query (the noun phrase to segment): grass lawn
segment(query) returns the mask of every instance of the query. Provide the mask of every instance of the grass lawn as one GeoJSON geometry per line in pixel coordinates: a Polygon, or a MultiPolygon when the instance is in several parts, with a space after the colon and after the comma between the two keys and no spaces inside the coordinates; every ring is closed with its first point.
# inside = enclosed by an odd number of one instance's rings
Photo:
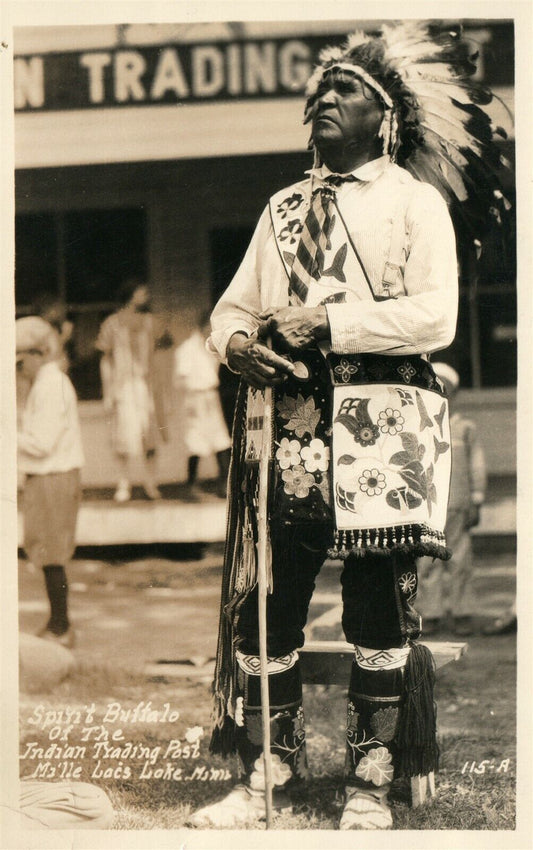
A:
{"type": "MultiPolygon", "coordinates": [[[[225,794],[233,783],[235,763],[208,756],[210,716],[210,682],[182,678],[149,680],[138,671],[82,661],[76,673],[49,694],[20,694],[21,754],[26,753],[31,742],[45,749],[53,742],[59,746],[86,747],[74,756],[22,758],[21,776],[32,776],[38,765],[48,762],[52,767],[73,762],[80,770],[75,778],[99,784],[107,790],[116,811],[115,829],[174,829],[184,826],[189,812],[225,794]],[[113,718],[117,702],[123,712],[148,706],[161,714],[168,703],[167,714],[147,722],[131,715],[104,721],[106,711],[113,718]],[[44,729],[39,721],[46,711],[59,711],[68,708],[81,711],[69,730],[65,716],[44,729]],[[151,748],[155,765],[142,753],[129,757],[115,747],[124,747],[127,742],[151,748]],[[148,776],[150,769],[170,769],[179,771],[174,778],[148,776]],[[94,702],[91,733],[84,732],[88,712],[94,702]],[[168,723],[168,712],[179,712],[179,717],[168,723]],[[171,755],[165,758],[165,751],[173,740],[171,755]]],[[[515,706],[516,650],[514,636],[470,639],[466,657],[439,670],[437,691],[441,762],[436,799],[414,811],[398,800],[393,806],[394,828],[400,830],[513,830],[515,825],[515,706]]],[[[274,829],[337,829],[341,808],[345,692],[340,687],[307,686],[305,704],[308,732],[308,752],[312,778],[294,794],[294,812],[275,819],[274,829]]]]}

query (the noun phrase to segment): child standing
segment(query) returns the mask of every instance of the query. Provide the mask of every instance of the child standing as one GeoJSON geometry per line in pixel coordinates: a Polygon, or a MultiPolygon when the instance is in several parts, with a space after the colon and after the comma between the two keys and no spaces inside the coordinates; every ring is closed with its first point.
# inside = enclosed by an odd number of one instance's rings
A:
{"type": "Polygon", "coordinates": [[[66,566],[74,552],[76,523],[81,494],[80,471],[84,461],[75,390],[70,380],[60,367],[57,358],[60,353],[55,332],[51,325],[40,317],[30,316],[16,321],[16,353],[17,371],[30,385],[18,431],[18,466],[25,477],[23,497],[24,545],[27,556],[36,567],[42,567],[50,606],[50,617],[40,636],[69,647],[75,642],[68,615],[66,566]]]}
{"type": "Polygon", "coordinates": [[[197,473],[200,458],[215,454],[219,473],[216,492],[224,498],[229,465],[231,440],[224,420],[219,393],[218,363],[212,354],[207,351],[205,343],[210,331],[208,318],[204,317],[201,327],[195,329],[187,339],[176,349],[174,374],[176,387],[183,391],[184,441],[189,454],[187,481],[189,498],[196,501],[199,497],[197,486],[197,473]]]}
{"type": "Polygon", "coordinates": [[[452,443],[452,466],[447,519],[445,532],[447,544],[453,554],[449,561],[422,559],[419,566],[419,582],[417,598],[417,606],[423,617],[424,635],[435,633],[440,624],[440,620],[448,611],[453,615],[454,631],[457,636],[466,636],[472,634],[472,616],[474,612],[474,603],[471,589],[473,570],[470,529],[479,524],[481,506],[485,499],[486,483],[486,473],[484,453],[477,436],[475,424],[453,408],[460,382],[458,373],[446,363],[433,363],[433,369],[445,386],[450,404],[450,427],[452,443]]]}

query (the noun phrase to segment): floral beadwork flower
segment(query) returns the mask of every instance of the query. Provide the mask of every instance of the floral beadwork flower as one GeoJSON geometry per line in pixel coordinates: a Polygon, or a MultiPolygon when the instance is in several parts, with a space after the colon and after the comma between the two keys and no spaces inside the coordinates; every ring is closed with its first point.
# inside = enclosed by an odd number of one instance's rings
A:
{"type": "Polygon", "coordinates": [[[310,488],[316,483],[313,475],[306,472],[303,466],[299,465],[289,469],[284,470],[282,474],[282,479],[284,482],[284,491],[289,495],[294,495],[298,498],[304,498],[308,496],[310,488]]]}
{"type": "Polygon", "coordinates": [[[392,755],[386,747],[375,747],[369,751],[367,755],[362,758],[358,764],[355,771],[356,775],[365,781],[369,781],[378,787],[391,781],[393,777],[392,755]]]}
{"type": "Polygon", "coordinates": [[[311,440],[309,445],[301,449],[301,457],[304,462],[305,469],[309,472],[319,471],[324,472],[328,469],[330,452],[329,447],[325,446],[322,440],[316,438],[311,440]]]}
{"type": "Polygon", "coordinates": [[[303,231],[303,225],[299,220],[295,219],[295,220],[288,221],[284,228],[279,232],[279,239],[282,241],[289,240],[289,244],[297,243],[299,234],[303,231]]]}
{"type": "Polygon", "coordinates": [[[406,595],[411,594],[415,590],[417,583],[417,579],[415,573],[409,572],[404,574],[398,579],[398,583],[402,592],[406,595]]]}
{"type": "Polygon", "coordinates": [[[289,431],[294,431],[295,435],[301,438],[307,433],[314,439],[316,429],[321,417],[321,410],[316,408],[314,399],[311,395],[306,399],[298,392],[296,399],[285,394],[276,404],[277,409],[282,419],[287,419],[288,421],[283,427],[289,431]]]}
{"type": "Polygon", "coordinates": [[[380,495],[383,491],[386,485],[385,475],[376,468],[371,468],[363,471],[362,475],[358,479],[360,487],[360,490],[370,496],[380,495]]]}
{"type": "Polygon", "coordinates": [[[357,373],[358,367],[352,364],[344,358],[342,358],[339,363],[334,369],[335,374],[339,377],[342,382],[347,383],[350,381],[351,377],[357,373]]]}
{"type": "Polygon", "coordinates": [[[368,446],[375,445],[380,433],[379,429],[376,425],[369,423],[355,428],[354,433],[354,440],[362,446],[368,446]]]}
{"type": "MultiPolygon", "coordinates": [[[[291,777],[291,770],[289,765],[282,763],[280,757],[276,754],[271,754],[272,783],[276,786],[283,786],[291,777]]],[[[254,770],[250,777],[250,787],[255,790],[265,791],[265,772],[263,754],[254,761],[254,770]]]]}
{"type": "Polygon", "coordinates": [[[289,467],[298,465],[301,461],[300,454],[301,444],[296,440],[290,440],[284,436],[280,441],[278,450],[276,452],[276,458],[281,469],[288,469],[289,467]]]}
{"type": "Polygon", "coordinates": [[[377,423],[382,432],[393,436],[402,430],[403,430],[404,418],[398,410],[389,407],[380,412],[377,423]]]}
{"type": "Polygon", "coordinates": [[[397,372],[401,375],[403,379],[406,383],[410,383],[411,379],[416,375],[416,371],[413,367],[409,361],[405,361],[401,366],[397,367],[397,372]]]}
{"type": "Polygon", "coordinates": [[[294,211],[302,204],[303,200],[303,195],[299,193],[294,193],[290,196],[278,204],[277,212],[282,218],[286,218],[288,213],[294,211]]]}
{"type": "Polygon", "coordinates": [[[188,743],[194,743],[204,736],[204,729],[200,726],[195,726],[186,729],[185,738],[188,743]]]}
{"type": "Polygon", "coordinates": [[[370,721],[371,726],[374,733],[381,741],[386,742],[391,741],[394,737],[398,723],[399,711],[397,707],[386,707],[388,708],[379,709],[371,716],[370,721]]]}
{"type": "Polygon", "coordinates": [[[373,422],[368,410],[370,398],[345,398],[342,402],[338,413],[334,419],[334,423],[340,423],[352,434],[355,441],[364,447],[374,445],[380,436],[380,430],[373,422]]]}

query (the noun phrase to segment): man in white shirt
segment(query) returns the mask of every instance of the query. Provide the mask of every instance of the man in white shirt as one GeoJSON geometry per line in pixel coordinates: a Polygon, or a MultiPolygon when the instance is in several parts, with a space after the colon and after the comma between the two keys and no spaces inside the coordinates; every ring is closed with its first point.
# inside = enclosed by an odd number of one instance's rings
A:
{"type": "Polygon", "coordinates": [[[18,467],[25,477],[23,497],[24,545],[27,556],[35,566],[43,569],[50,606],[50,618],[40,636],[69,647],[73,645],[74,634],[69,622],[67,600],[68,586],[65,568],[75,549],[75,529],[80,497],[80,470],[84,462],[76,394],[71,382],[58,363],[57,336],[50,324],[38,316],[20,318],[16,323],[16,357],[18,373],[31,384],[18,433],[18,467]]]}
{"type": "MultiPolygon", "coordinates": [[[[281,811],[290,804],[285,791],[307,773],[298,653],[316,576],[327,555],[342,558],[343,630],[354,649],[346,728],[345,805],[339,829],[390,829],[393,823],[387,796],[393,781],[431,773],[438,765],[433,695],[433,664],[429,650],[417,643],[422,621],[413,606],[417,586],[416,557],[422,553],[448,558],[443,534],[449,474],[450,443],[444,390],[430,367],[427,355],[451,344],[457,315],[457,262],[454,231],[445,200],[437,190],[395,163],[426,145],[414,98],[403,85],[395,65],[386,66],[380,39],[356,33],[344,50],[332,49],[310,82],[306,118],[310,123],[316,162],[306,179],[275,194],[262,215],[241,266],[213,311],[209,347],[243,379],[235,420],[230,509],[215,685],[215,722],[211,751],[226,753],[238,749],[240,784],[224,799],[193,814],[191,825],[218,827],[252,823],[265,815],[261,736],[257,596],[253,563],[257,447],[261,438],[261,398],[251,388],[273,387],[275,410],[270,528],[273,589],[267,600],[267,639],[274,808],[281,811]],[[351,449],[340,454],[337,444],[348,439],[351,449]]],[[[393,41],[398,65],[403,54],[393,41]]]]}

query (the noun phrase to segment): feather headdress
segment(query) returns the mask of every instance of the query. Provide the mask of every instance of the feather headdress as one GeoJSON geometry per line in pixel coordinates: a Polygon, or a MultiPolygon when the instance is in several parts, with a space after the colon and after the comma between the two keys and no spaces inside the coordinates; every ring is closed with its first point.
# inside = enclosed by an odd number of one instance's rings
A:
{"type": "Polygon", "coordinates": [[[420,180],[434,185],[444,197],[458,223],[466,226],[473,239],[479,239],[491,219],[499,223],[510,206],[502,191],[502,178],[509,165],[497,144],[496,137],[506,138],[505,130],[494,126],[484,108],[492,99],[491,91],[474,79],[476,54],[471,54],[457,27],[433,33],[427,23],[408,22],[395,25],[384,24],[378,37],[361,31],[353,33],[342,47],[326,47],[319,56],[319,62],[307,84],[305,122],[312,120],[321,82],[335,68],[351,71],[372,89],[383,105],[384,117],[381,132],[385,152],[420,180]]]}

